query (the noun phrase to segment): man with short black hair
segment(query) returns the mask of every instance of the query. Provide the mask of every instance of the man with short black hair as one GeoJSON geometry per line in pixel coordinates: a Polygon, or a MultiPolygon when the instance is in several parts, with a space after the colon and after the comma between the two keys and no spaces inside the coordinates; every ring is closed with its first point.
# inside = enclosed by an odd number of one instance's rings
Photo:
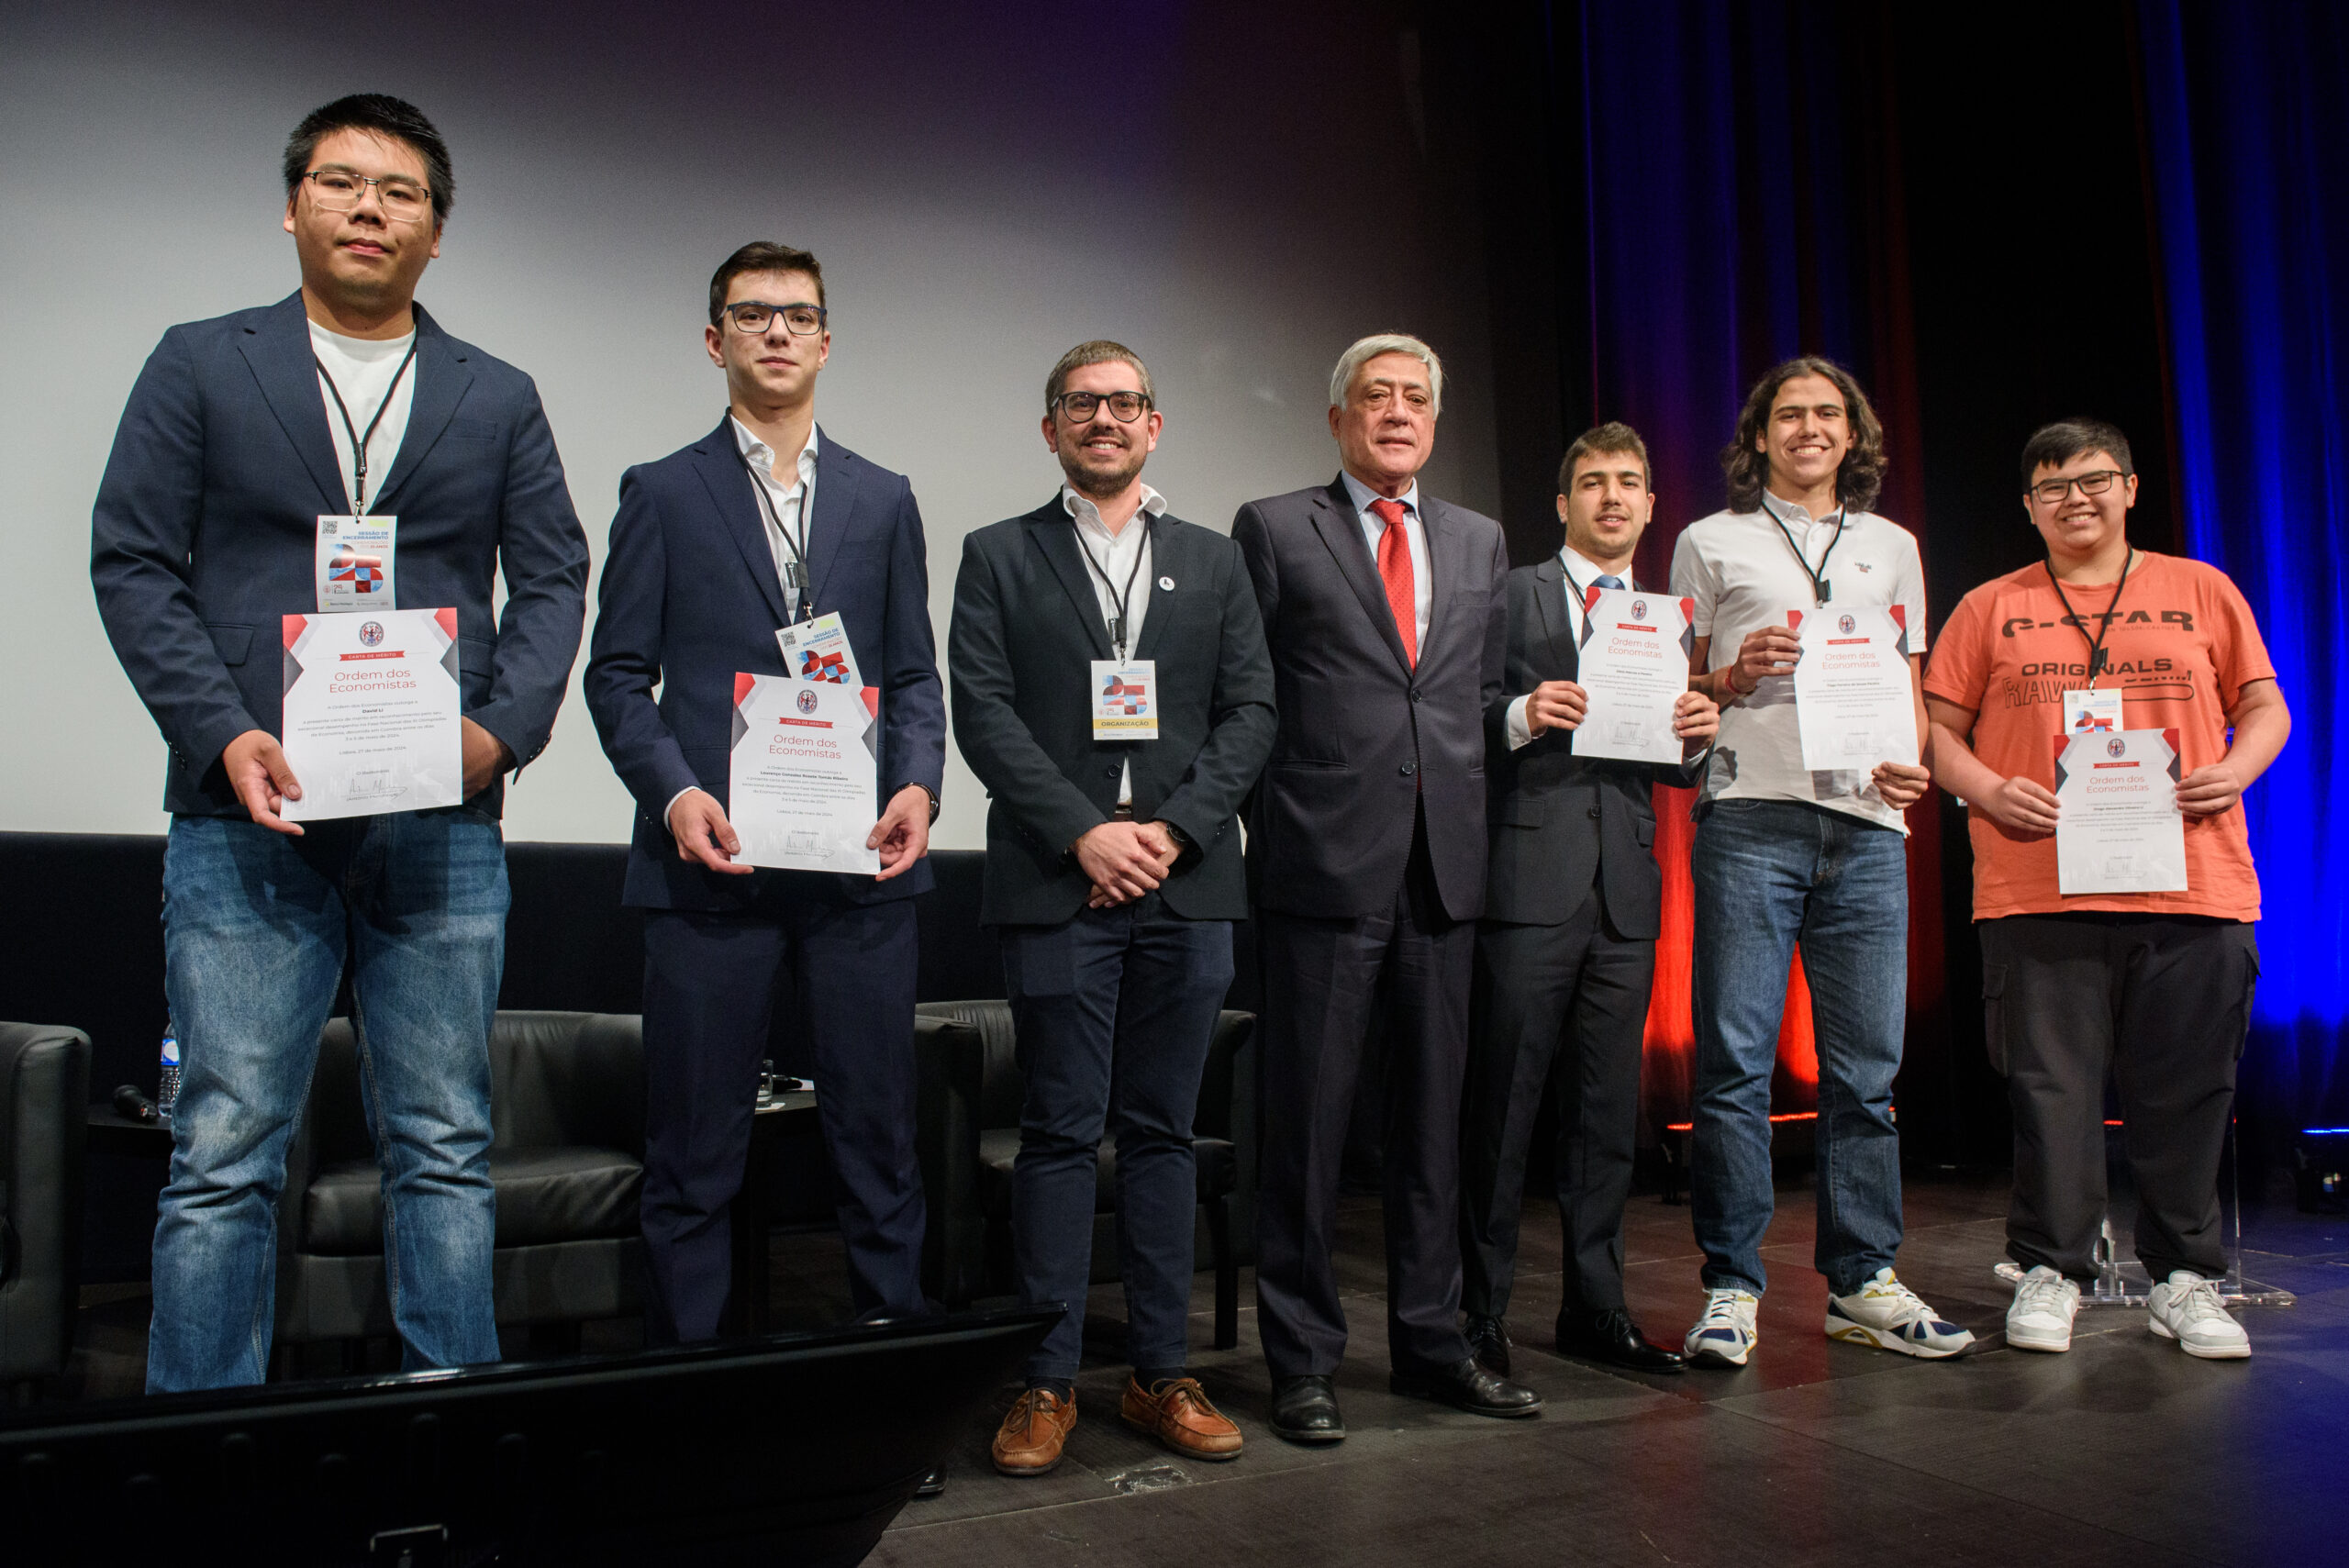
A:
{"type": "Polygon", "coordinates": [[[158,1392],[262,1382],[272,1340],[279,1205],[288,1144],[308,1092],[319,1040],[349,956],[363,1085],[383,1174],[384,1284],[409,1368],[495,1361],[489,1028],[500,983],[508,893],[500,829],[501,778],[546,745],[578,646],[589,558],[535,387],[516,369],[450,336],[413,301],[417,280],[439,250],[454,185],[445,144],[413,105],[362,94],[328,104],[304,119],[286,148],[284,229],[294,237],[302,286],[279,305],[171,328],[149,361],[128,403],[94,512],[92,575],[109,638],[171,748],[164,893],[166,990],[184,1055],[171,1182],[159,1203],[147,1386],[158,1392]],[[283,813],[305,793],[280,744],[282,617],[326,608],[317,577],[328,529],[353,515],[378,522],[394,541],[388,578],[403,605],[456,613],[462,805],[293,823],[283,813]],[[498,564],[507,590],[502,612],[492,607],[498,564]]]}
{"type": "MultiPolygon", "coordinates": [[[[1565,538],[1555,556],[1509,573],[1508,673],[1486,715],[1491,861],[1477,946],[1461,1151],[1463,1297],[1469,1343],[1488,1371],[1511,1373],[1506,1317],[1514,1279],[1527,1158],[1545,1085],[1553,1083],[1557,1121],[1556,1195],[1565,1241],[1564,1296],[1554,1328],[1559,1352],[1645,1372],[1678,1373],[1682,1357],[1649,1342],[1625,1309],[1621,1228],[1633,1170],[1642,1051],[1663,906],[1652,784],[1687,784],[1720,719],[1714,702],[1694,690],[1678,696],[1673,728],[1691,756],[1681,767],[1578,755],[1574,748],[1588,699],[1577,679],[1598,590],[1632,590],[1631,560],[1653,509],[1645,444],[1629,425],[1609,422],[1576,438],[1561,465],[1556,508],[1565,538]]],[[[1666,648],[1675,671],[1683,650],[1666,648]]]]}
{"type": "Polygon", "coordinates": [[[638,806],[621,897],[645,914],[646,1158],[640,1218],[653,1288],[647,1329],[655,1343],[711,1339],[732,1288],[729,1214],[745,1175],[759,1079],[777,991],[789,995],[812,1059],[818,1119],[835,1174],[852,1305],[862,1318],[917,1317],[930,1309],[919,1278],[927,1209],[914,1144],[915,896],[933,884],[925,857],[943,773],[944,714],[929,612],[922,520],[908,482],[841,446],[816,424],[816,383],[832,347],[820,265],[807,250],[757,241],[732,253],[713,274],[703,348],[726,381],[729,406],[714,431],[678,451],[624,473],[584,688],[607,755],[638,806]],[[838,615],[855,674],[878,696],[875,821],[865,841],[881,866],[876,875],[754,867],[746,863],[727,808],[738,674],[790,675],[778,630],[838,615]]]}
{"type": "MultiPolygon", "coordinates": [[[[1753,1351],[1765,1277],[1760,1248],[1774,1208],[1770,1090],[1792,956],[1798,941],[1810,990],[1818,1064],[1818,1266],[1828,1280],[1827,1336],[1932,1360],[1955,1354],[1973,1340],[1901,1284],[1892,1268],[1903,1231],[1898,1134],[1890,1100],[1905,1037],[1908,922],[1905,810],[1930,787],[1927,768],[1883,759],[1867,768],[1817,772],[1805,767],[1793,670],[1801,651],[1788,613],[1886,606],[1904,618],[1913,688],[1925,639],[1924,589],[1917,541],[1904,528],[1871,512],[1885,468],[1882,427],[1854,379],[1832,361],[1809,356],[1775,366],[1752,389],[1724,456],[1730,508],[1689,525],[1675,543],[1672,588],[1694,602],[1693,684],[1721,704],[1719,737],[1701,785],[1691,863],[1695,909],[1692,1006],[1696,1036],[1691,1210],[1709,1299],[1683,1345],[1694,1365],[1743,1366],[1753,1351]]],[[[1921,697],[1914,699],[1921,757],[1924,725],[1921,697]]]]}

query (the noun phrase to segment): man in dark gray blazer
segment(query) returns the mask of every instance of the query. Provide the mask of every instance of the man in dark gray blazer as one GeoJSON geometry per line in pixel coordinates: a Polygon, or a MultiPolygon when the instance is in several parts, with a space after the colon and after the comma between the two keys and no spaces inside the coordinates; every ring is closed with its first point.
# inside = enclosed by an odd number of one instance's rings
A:
{"type": "Polygon", "coordinates": [[[495,1361],[489,1027],[500,984],[508,891],[500,826],[502,776],[547,745],[579,641],[589,557],[536,389],[522,372],[448,334],[413,301],[419,277],[439,250],[454,185],[445,143],[413,105],[365,94],[325,105],[296,128],[282,165],[301,289],[278,304],[171,328],[149,361],[127,404],[94,511],[92,577],[108,637],[170,748],[164,920],[167,997],[184,1054],[170,1182],[158,1205],[147,1386],[160,1392],[262,1382],[273,1332],[278,1213],[288,1145],[309,1090],[320,1037],[349,957],[370,1115],[383,1170],[384,1268],[407,1367],[495,1361]],[[296,823],[282,814],[304,791],[282,748],[281,618],[326,609],[317,575],[326,525],[356,515],[397,521],[388,573],[400,608],[454,610],[461,697],[462,805],[296,823]]]}
{"type": "Polygon", "coordinates": [[[1048,377],[1042,432],[1065,474],[1060,493],[1038,510],[970,534],[958,577],[949,652],[955,738],[990,797],[982,921],[999,929],[1026,1092],[1012,1194],[1012,1237],[1023,1297],[1071,1307],[1028,1363],[1028,1389],[1003,1421],[992,1454],[1002,1473],[1035,1476],[1055,1468],[1073,1424],[1101,1140],[1114,1137],[1130,1364],[1120,1418],[1189,1458],[1236,1459],[1243,1440],[1185,1370],[1197,1195],[1191,1127],[1214,1023],[1233,976],[1231,922],[1247,913],[1237,809],[1272,746],[1273,680],[1246,567],[1230,540],[1175,518],[1140,474],[1163,427],[1147,370],[1130,349],[1098,339],[1069,350],[1048,377]]]}
{"type": "Polygon", "coordinates": [[[1531,1416],[1541,1399],[1477,1365],[1459,1328],[1457,1152],[1472,953],[1486,878],[1484,712],[1503,677],[1505,550],[1497,522],[1420,494],[1416,478],[1431,451],[1442,388],[1441,361],[1419,339],[1387,334],[1357,341],[1332,374],[1329,419],[1343,469],[1334,483],[1242,506],[1232,532],[1248,562],[1272,655],[1281,725],[1252,806],[1250,857],[1262,929],[1264,1149],[1258,1228],[1260,1327],[1274,1383],[1273,1429],[1291,1441],[1330,1442],[1346,1435],[1331,1384],[1347,1339],[1332,1259],[1341,1148],[1374,1009],[1384,1018],[1387,1057],[1385,1158],[1388,1344],[1395,1390],[1490,1416],[1531,1416]]]}
{"type": "Polygon", "coordinates": [[[1505,1375],[1510,1369],[1505,1318],[1513,1284],[1527,1156],[1541,1097],[1557,1056],[1557,1195],[1565,1234],[1565,1293],[1555,1332],[1560,1351],[1648,1372],[1679,1372],[1681,1356],[1648,1343],[1624,1310],[1621,1224],[1632,1172],[1642,1051],[1662,907],[1652,783],[1691,784],[1720,717],[1711,699],[1691,690],[1679,696],[1673,730],[1696,759],[1675,767],[1575,755],[1572,740],[1586,713],[1586,693],[1576,683],[1589,589],[1632,589],[1631,559],[1653,508],[1644,445],[1631,427],[1610,422],[1578,437],[1561,463],[1557,508],[1566,534],[1560,553],[1508,577],[1508,662],[1503,692],[1486,708],[1492,810],[1490,873],[1475,962],[1471,1052],[1462,1129],[1462,1244],[1468,1339],[1481,1363],[1505,1375]]]}

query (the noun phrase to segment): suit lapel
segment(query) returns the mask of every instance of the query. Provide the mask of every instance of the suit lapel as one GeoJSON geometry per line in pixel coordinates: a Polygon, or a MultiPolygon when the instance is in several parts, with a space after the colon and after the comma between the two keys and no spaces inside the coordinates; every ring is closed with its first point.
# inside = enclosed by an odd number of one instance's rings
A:
{"type": "Polygon", "coordinates": [[[240,347],[268,404],[317,486],[328,514],[343,514],[350,503],[343,478],[339,473],[308,333],[308,327],[298,293],[271,310],[260,329],[239,340],[240,347]]]}
{"type": "Polygon", "coordinates": [[[1112,658],[1112,652],[1089,572],[1082,557],[1074,525],[1058,497],[1028,517],[1030,535],[1059,580],[1098,659],[1112,658]]]}
{"type": "Polygon", "coordinates": [[[818,443],[812,512],[807,534],[811,599],[819,612],[829,606],[826,592],[829,572],[849,529],[856,485],[856,468],[844,450],[839,447],[817,427],[816,435],[818,443]]]}
{"type": "Polygon", "coordinates": [[[1407,673],[1412,664],[1405,651],[1375,562],[1364,539],[1360,520],[1341,478],[1314,498],[1311,520],[1373,625],[1407,673]]]}
{"type": "Polygon", "coordinates": [[[448,338],[418,306],[416,309],[417,339],[416,361],[409,373],[415,379],[409,417],[391,470],[381,490],[370,501],[370,511],[381,513],[386,510],[441,435],[472,381],[472,373],[448,338]]]}
{"type": "Polygon", "coordinates": [[[1454,559],[1461,550],[1462,531],[1453,522],[1447,506],[1421,494],[1419,505],[1420,525],[1427,542],[1430,574],[1430,617],[1428,629],[1419,651],[1420,662],[1425,662],[1431,649],[1438,643],[1447,622],[1448,587],[1464,574],[1464,561],[1454,559]]]}
{"type": "Polygon", "coordinates": [[[1557,678],[1572,680],[1578,674],[1578,648],[1573,635],[1573,624],[1563,599],[1568,590],[1561,562],[1554,555],[1539,563],[1534,570],[1538,586],[1534,597],[1554,667],[1562,673],[1557,678]]]}
{"type": "Polygon", "coordinates": [[[729,417],[696,448],[698,470],[723,528],[733,539],[748,571],[768,605],[776,626],[785,625],[787,616],[774,559],[752,488],[754,482],[743,462],[729,417]]]}

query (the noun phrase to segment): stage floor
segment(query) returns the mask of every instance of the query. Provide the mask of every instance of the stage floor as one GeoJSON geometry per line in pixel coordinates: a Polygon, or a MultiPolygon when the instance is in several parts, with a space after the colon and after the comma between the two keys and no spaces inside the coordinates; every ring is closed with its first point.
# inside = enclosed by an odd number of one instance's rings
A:
{"type": "MultiPolygon", "coordinates": [[[[1118,1287],[1097,1287],[1076,1426],[1060,1470],[1033,1481],[999,1477],[987,1464],[988,1430],[967,1433],[942,1497],[908,1507],[871,1561],[898,1568],[1043,1563],[1163,1568],[1164,1563],[1525,1564],[2311,1564],[2349,1562],[2349,1219],[2302,1216],[2280,1200],[2245,1217],[2246,1274],[2298,1293],[2298,1305],[2244,1311],[2254,1353],[2246,1362],[2199,1362],[2147,1331],[2143,1309],[2084,1309],[2068,1355],[2006,1351],[2000,1334],[2009,1290],[1990,1273],[2001,1255],[2004,1174],[1909,1180],[1901,1277],[1981,1340],[1965,1358],[1934,1364],[1824,1340],[1824,1284],[1810,1266],[1813,1195],[1807,1182],[1783,1187],[1766,1259],[1772,1273],[1755,1362],[1744,1370],[1643,1378],[1561,1360],[1547,1345],[1561,1288],[1555,1208],[1529,1203],[1511,1324],[1517,1374],[1546,1396],[1540,1418],[1513,1423],[1477,1418],[1388,1395],[1381,1309],[1383,1255],[1375,1199],[1346,1200],[1341,1255],[1354,1340],[1338,1385],[1352,1437],[1331,1449],[1299,1449],[1273,1437],[1248,1281],[1236,1350],[1196,1352],[1193,1369],[1249,1440],[1240,1461],[1212,1465],[1180,1460],[1119,1423],[1118,1287]]],[[[1653,1338],[1675,1342],[1702,1303],[1687,1208],[1636,1196],[1627,1221],[1628,1301],[1653,1338]]],[[[1194,1303],[1194,1346],[1211,1340],[1211,1275],[1201,1274],[1194,1303]]]]}

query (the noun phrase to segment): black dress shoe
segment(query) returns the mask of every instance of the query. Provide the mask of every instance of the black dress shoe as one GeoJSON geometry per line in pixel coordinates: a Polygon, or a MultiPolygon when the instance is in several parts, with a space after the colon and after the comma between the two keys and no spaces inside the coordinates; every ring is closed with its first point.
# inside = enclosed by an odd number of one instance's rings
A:
{"type": "Polygon", "coordinates": [[[1474,1414],[1506,1418],[1524,1418],[1537,1414],[1542,1406],[1542,1396],[1530,1388],[1511,1383],[1481,1367],[1472,1355],[1447,1368],[1394,1372],[1389,1388],[1397,1395],[1437,1401],[1474,1414]]]}
{"type": "Polygon", "coordinates": [[[1671,1373],[1685,1371],[1685,1356],[1650,1342],[1623,1308],[1594,1309],[1568,1307],[1557,1319],[1557,1350],[1562,1354],[1644,1373],[1671,1373]]]}
{"type": "Polygon", "coordinates": [[[945,1472],[942,1463],[926,1473],[913,1493],[915,1498],[932,1498],[942,1495],[945,1488],[945,1472]]]}
{"type": "Polygon", "coordinates": [[[1500,1317],[1470,1313],[1463,1329],[1472,1354],[1477,1363],[1495,1375],[1505,1378],[1510,1373],[1511,1341],[1500,1317]]]}
{"type": "Polygon", "coordinates": [[[1270,1422],[1274,1434],[1292,1442],[1315,1444],[1341,1441],[1347,1435],[1330,1376],[1308,1375],[1277,1380],[1274,1386],[1270,1422]]]}

